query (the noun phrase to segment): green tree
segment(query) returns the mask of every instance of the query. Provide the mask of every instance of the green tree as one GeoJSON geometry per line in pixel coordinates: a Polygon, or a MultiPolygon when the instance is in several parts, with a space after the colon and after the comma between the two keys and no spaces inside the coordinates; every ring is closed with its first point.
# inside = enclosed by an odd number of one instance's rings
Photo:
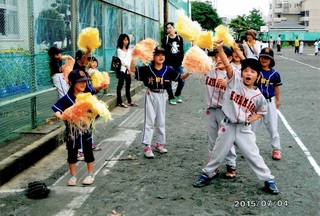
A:
{"type": "Polygon", "coordinates": [[[246,22],[246,18],[244,14],[243,16],[239,16],[236,18],[231,20],[230,25],[229,23],[229,28],[231,28],[232,29],[234,33],[234,37],[236,41],[241,41],[241,36],[245,35],[245,33],[248,29],[248,26],[246,22]]]}
{"type": "Polygon", "coordinates": [[[36,40],[38,44],[45,42],[50,44],[50,47],[54,42],[59,41],[63,41],[65,37],[65,23],[62,17],[56,10],[52,9],[47,9],[49,10],[44,10],[40,12],[38,17],[36,21],[36,40]]]}
{"type": "Polygon", "coordinates": [[[246,18],[245,20],[247,23],[249,29],[253,29],[257,31],[260,31],[260,26],[264,26],[265,24],[261,16],[261,12],[258,10],[257,10],[254,8],[246,18]]]}
{"type": "Polygon", "coordinates": [[[197,21],[202,27],[203,29],[210,30],[214,31],[215,28],[222,23],[222,19],[218,16],[216,9],[214,9],[211,5],[201,2],[200,2],[195,1],[191,3],[191,18],[193,21],[197,21]]]}

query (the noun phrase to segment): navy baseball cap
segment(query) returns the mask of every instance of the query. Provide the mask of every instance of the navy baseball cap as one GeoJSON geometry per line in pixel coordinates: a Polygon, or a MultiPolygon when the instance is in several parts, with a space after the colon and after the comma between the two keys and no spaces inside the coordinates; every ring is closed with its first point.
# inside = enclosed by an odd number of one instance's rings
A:
{"type": "Polygon", "coordinates": [[[86,75],[84,71],[80,70],[74,70],[70,72],[68,76],[69,83],[73,85],[78,82],[83,82],[89,80],[89,79],[86,75]]]}
{"type": "MultiPolygon", "coordinates": [[[[232,56],[232,51],[229,47],[225,46],[223,46],[223,49],[227,57],[232,56]]],[[[218,50],[216,49],[212,50],[214,51],[209,51],[208,54],[208,56],[215,56],[218,52],[218,50]]]]}
{"type": "Polygon", "coordinates": [[[269,58],[271,60],[270,63],[269,67],[271,68],[275,66],[274,55],[274,53],[272,49],[267,47],[265,48],[263,48],[260,53],[259,55],[259,59],[261,57],[269,58]]]}
{"type": "Polygon", "coordinates": [[[157,46],[154,51],[154,55],[161,54],[159,53],[165,54],[165,49],[160,46],[157,46]]]}
{"type": "Polygon", "coordinates": [[[259,74],[261,67],[260,63],[257,59],[249,58],[247,59],[245,59],[241,61],[241,71],[245,70],[248,66],[249,67],[253,70],[257,71],[258,75],[259,74]]]}
{"type": "Polygon", "coordinates": [[[50,47],[48,51],[48,55],[52,58],[54,58],[55,55],[60,53],[63,52],[63,51],[55,46],[51,46],[53,47],[50,47]]]}

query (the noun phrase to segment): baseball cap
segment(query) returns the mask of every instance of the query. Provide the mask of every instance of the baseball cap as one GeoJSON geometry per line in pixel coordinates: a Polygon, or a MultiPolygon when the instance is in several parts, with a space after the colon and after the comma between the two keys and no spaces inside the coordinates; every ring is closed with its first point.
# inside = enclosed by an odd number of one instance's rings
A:
{"type": "Polygon", "coordinates": [[[73,85],[77,82],[81,82],[89,80],[84,71],[77,69],[78,70],[74,70],[69,73],[68,77],[69,83],[73,85]]]}
{"type": "Polygon", "coordinates": [[[159,53],[165,54],[165,48],[164,50],[161,46],[157,46],[154,51],[154,55],[161,54],[159,53]]]}
{"type": "Polygon", "coordinates": [[[60,53],[63,52],[63,51],[55,46],[51,46],[53,47],[50,47],[48,51],[48,55],[52,58],[54,58],[55,55],[60,53]]]}
{"type": "MultiPolygon", "coordinates": [[[[223,46],[223,49],[227,57],[232,56],[232,51],[229,47],[225,46],[223,46]]],[[[208,56],[215,56],[218,52],[218,50],[216,49],[212,50],[214,51],[209,51],[208,54],[208,56]]]]}
{"type": "Polygon", "coordinates": [[[265,48],[263,48],[260,53],[259,55],[259,59],[261,57],[265,57],[270,59],[271,60],[270,63],[269,67],[271,68],[275,66],[274,55],[274,54],[273,50],[267,47],[265,48]]]}
{"type": "Polygon", "coordinates": [[[241,61],[241,71],[245,70],[248,66],[249,67],[253,70],[257,71],[259,74],[261,67],[260,63],[257,59],[249,58],[247,59],[245,59],[241,61]]]}

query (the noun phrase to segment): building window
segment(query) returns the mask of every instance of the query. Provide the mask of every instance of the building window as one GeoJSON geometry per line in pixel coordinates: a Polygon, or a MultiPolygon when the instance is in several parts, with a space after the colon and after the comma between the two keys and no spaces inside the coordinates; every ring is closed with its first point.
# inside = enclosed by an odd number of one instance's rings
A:
{"type": "Polygon", "coordinates": [[[18,27],[18,15],[17,0],[0,0],[0,35],[12,36],[13,35],[18,35],[19,32],[18,27]]]}

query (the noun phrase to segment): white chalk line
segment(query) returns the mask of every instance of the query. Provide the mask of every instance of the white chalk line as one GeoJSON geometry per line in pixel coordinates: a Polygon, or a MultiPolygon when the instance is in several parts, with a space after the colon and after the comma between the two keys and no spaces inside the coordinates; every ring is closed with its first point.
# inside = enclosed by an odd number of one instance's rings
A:
{"type": "Polygon", "coordinates": [[[301,64],[305,66],[307,66],[314,69],[319,70],[320,70],[320,68],[310,65],[300,61],[293,59],[282,56],[280,57],[282,58],[293,61],[297,63],[301,64]]]}
{"type": "Polygon", "coordinates": [[[314,169],[318,175],[319,177],[320,175],[320,168],[319,166],[313,157],[312,157],[310,152],[303,143],[298,136],[293,130],[285,118],[279,110],[277,110],[277,112],[282,121],[289,132],[295,140],[299,146],[303,151],[309,161],[311,165],[314,169]]]}

